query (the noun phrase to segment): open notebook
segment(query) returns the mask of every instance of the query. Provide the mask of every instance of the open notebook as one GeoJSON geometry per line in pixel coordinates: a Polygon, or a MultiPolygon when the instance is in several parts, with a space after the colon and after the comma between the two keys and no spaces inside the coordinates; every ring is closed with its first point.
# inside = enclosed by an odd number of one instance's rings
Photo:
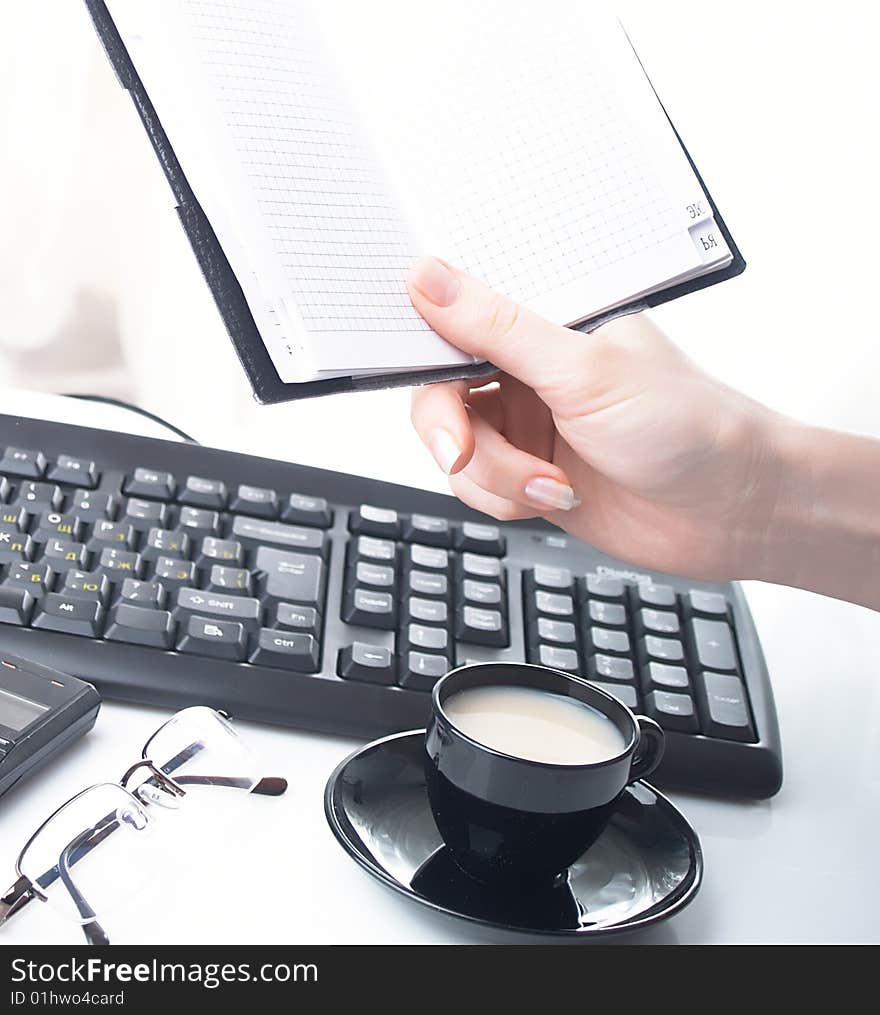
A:
{"type": "Polygon", "coordinates": [[[258,398],[268,401],[338,390],[476,373],[485,368],[435,334],[411,307],[405,288],[406,270],[421,252],[442,256],[561,325],[589,324],[615,310],[650,305],[742,270],[744,265],[617,20],[600,5],[576,0],[546,0],[539,6],[492,0],[446,0],[441,4],[344,0],[86,0],[109,56],[133,96],[175,192],[180,214],[258,398]]]}

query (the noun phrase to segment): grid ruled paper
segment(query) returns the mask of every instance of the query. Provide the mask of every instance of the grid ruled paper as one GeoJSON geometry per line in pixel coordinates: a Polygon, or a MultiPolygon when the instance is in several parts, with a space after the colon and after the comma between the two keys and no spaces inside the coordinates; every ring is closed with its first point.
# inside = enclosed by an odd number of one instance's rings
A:
{"type": "Polygon", "coordinates": [[[327,53],[303,4],[281,0],[183,0],[183,6],[199,56],[213,81],[224,122],[256,198],[256,202],[306,329],[311,332],[422,332],[430,330],[408,301],[404,282],[406,271],[419,252],[404,218],[393,198],[329,67],[327,53]]]}

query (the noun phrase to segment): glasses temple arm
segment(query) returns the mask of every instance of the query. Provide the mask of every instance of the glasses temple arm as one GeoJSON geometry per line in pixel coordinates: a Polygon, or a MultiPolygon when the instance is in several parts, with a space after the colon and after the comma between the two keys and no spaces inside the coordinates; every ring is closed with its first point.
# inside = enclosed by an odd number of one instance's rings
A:
{"type": "Polygon", "coordinates": [[[0,926],[36,897],[30,880],[22,875],[7,891],[0,899],[0,926]]]}

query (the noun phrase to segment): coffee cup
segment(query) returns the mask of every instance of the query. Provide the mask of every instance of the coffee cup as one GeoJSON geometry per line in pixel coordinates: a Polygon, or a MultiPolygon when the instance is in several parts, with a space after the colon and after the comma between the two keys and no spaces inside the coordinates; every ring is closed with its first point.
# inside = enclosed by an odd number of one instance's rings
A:
{"type": "Polygon", "coordinates": [[[454,863],[471,877],[488,884],[514,882],[521,890],[553,884],[601,835],[627,785],[652,773],[663,757],[663,730],[651,719],[634,715],[623,703],[582,678],[538,665],[499,662],[467,665],[451,671],[436,684],[432,693],[432,710],[426,733],[425,770],[429,802],[438,829],[454,863]]]}

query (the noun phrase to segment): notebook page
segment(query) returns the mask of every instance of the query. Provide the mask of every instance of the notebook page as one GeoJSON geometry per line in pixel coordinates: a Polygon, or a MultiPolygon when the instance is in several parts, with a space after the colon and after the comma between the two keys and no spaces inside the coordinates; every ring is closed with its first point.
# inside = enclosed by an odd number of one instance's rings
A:
{"type": "Polygon", "coordinates": [[[554,0],[537,5],[447,0],[441,5],[413,5],[391,0],[365,5],[348,0],[323,0],[315,5],[328,39],[332,38],[363,118],[385,157],[385,170],[402,199],[424,248],[459,264],[497,288],[560,323],[571,323],[674,280],[686,278],[729,260],[731,255],[709,217],[689,218],[688,207],[710,207],[618,22],[599,4],[554,0]],[[714,247],[701,242],[707,234],[716,238],[714,247]]]}
{"type": "Polygon", "coordinates": [[[473,362],[434,333],[412,308],[405,290],[405,272],[420,251],[354,115],[306,2],[289,0],[112,0],[111,10],[118,25],[139,8],[141,45],[134,59],[194,191],[207,214],[238,277],[254,281],[243,289],[265,340],[264,320],[271,319],[282,336],[266,346],[283,381],[312,380],[320,370],[392,369],[473,362]]]}

